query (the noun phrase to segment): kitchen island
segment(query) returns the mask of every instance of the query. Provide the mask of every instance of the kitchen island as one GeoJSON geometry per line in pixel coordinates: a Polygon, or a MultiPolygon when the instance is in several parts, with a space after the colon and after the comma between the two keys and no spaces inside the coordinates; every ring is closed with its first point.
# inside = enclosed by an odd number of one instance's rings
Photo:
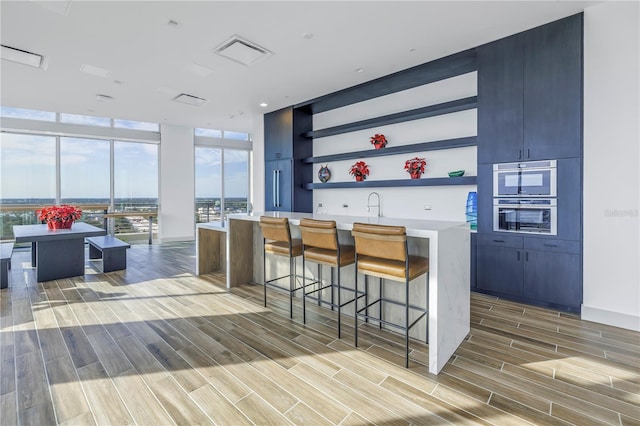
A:
{"type": "MultiPolygon", "coordinates": [[[[262,239],[259,224],[260,215],[289,218],[293,237],[300,235],[297,227],[301,218],[312,218],[320,220],[335,220],[341,242],[352,243],[351,231],[354,222],[399,226],[406,226],[410,253],[429,257],[429,286],[425,288],[424,278],[418,278],[412,284],[425,295],[428,290],[429,372],[437,375],[469,332],[470,326],[470,289],[469,285],[470,263],[470,233],[468,224],[464,222],[439,221],[378,217],[366,217],[327,215],[287,212],[256,212],[249,214],[234,214],[228,216],[227,224],[223,229],[215,229],[205,224],[198,224],[198,232],[215,232],[225,237],[225,268],[228,287],[251,282],[259,283],[263,282],[262,271],[262,239]]],[[[208,240],[200,235],[198,243],[198,265],[208,264],[208,260],[201,256],[211,252],[211,248],[204,247],[204,242],[208,240]]],[[[353,269],[342,274],[344,286],[353,286],[353,269]]],[[[398,294],[404,294],[402,283],[398,283],[398,294]]],[[[412,337],[422,339],[427,338],[423,333],[412,337]]],[[[400,312],[389,312],[391,316],[400,315],[400,312]]],[[[310,269],[306,276],[311,277],[314,270],[310,269]]],[[[199,265],[199,273],[207,269],[199,265]]],[[[415,300],[424,300],[419,295],[415,300]]]]}

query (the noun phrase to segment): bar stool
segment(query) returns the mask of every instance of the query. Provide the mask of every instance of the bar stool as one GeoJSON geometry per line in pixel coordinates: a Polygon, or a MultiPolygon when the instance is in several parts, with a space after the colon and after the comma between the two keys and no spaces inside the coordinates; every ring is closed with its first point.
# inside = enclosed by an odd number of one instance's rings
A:
{"type": "Polygon", "coordinates": [[[293,318],[293,297],[294,293],[303,287],[295,287],[295,258],[302,255],[302,243],[300,239],[292,239],[290,231],[289,223],[287,218],[277,218],[265,216],[260,216],[260,225],[263,235],[263,270],[264,292],[264,306],[267,307],[267,285],[282,289],[281,287],[272,283],[284,278],[289,278],[290,318],[293,318]],[[266,273],[266,253],[289,258],[289,274],[280,277],[267,280],[266,273]]]}
{"type": "Polygon", "coordinates": [[[356,299],[350,299],[344,302],[341,298],[341,267],[350,265],[355,262],[355,250],[353,246],[339,244],[336,226],[336,222],[332,220],[319,220],[302,218],[299,225],[303,247],[303,283],[305,283],[303,293],[303,321],[306,325],[306,299],[308,298],[322,304],[329,304],[332,310],[337,307],[338,321],[338,338],[341,338],[341,308],[356,299]],[[318,264],[317,280],[307,283],[305,264],[308,260],[318,264]],[[331,279],[328,285],[322,286],[322,265],[327,265],[331,267],[331,279]],[[320,293],[326,289],[331,289],[331,302],[323,301],[320,293]],[[319,284],[314,290],[307,292],[306,287],[315,284],[319,284]],[[334,269],[337,269],[337,280],[333,282],[334,269]],[[334,288],[337,289],[337,304],[334,300],[334,288]]]}
{"type": "MultiPolygon", "coordinates": [[[[374,276],[380,278],[379,298],[369,303],[368,297],[365,297],[365,306],[359,309],[356,303],[355,318],[355,347],[358,343],[358,317],[363,317],[367,321],[372,318],[378,322],[380,329],[385,324],[404,331],[405,343],[405,367],[408,368],[409,354],[409,330],[421,319],[427,315],[428,309],[428,284],[429,258],[409,256],[405,227],[354,223],[352,233],[354,237],[356,254],[355,258],[356,270],[355,274],[356,292],[358,291],[358,272],[365,274],[365,294],[368,294],[368,276],[374,276]],[[410,304],[409,282],[424,274],[427,276],[426,303],[425,308],[410,304]],[[405,283],[405,303],[384,298],[383,288],[384,280],[390,280],[405,283]],[[404,307],[404,324],[398,324],[384,320],[384,308],[383,303],[391,303],[404,307]],[[379,303],[379,319],[369,314],[369,307],[379,303]],[[413,322],[409,322],[409,309],[420,312],[420,314],[413,322]]],[[[428,335],[428,318],[427,320],[427,337],[428,335]]]]}

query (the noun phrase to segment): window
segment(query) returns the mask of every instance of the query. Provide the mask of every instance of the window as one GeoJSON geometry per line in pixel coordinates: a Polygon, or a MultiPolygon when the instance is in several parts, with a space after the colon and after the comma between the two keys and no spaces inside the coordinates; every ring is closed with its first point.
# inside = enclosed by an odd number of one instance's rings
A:
{"type": "Polygon", "coordinates": [[[68,204],[110,204],[110,141],[105,140],[85,139],[60,137],[60,152],[61,202],[68,204]]]}
{"type": "Polygon", "coordinates": [[[195,190],[196,198],[195,203],[196,223],[204,222],[221,221],[222,203],[222,171],[222,164],[221,160],[222,156],[222,149],[202,146],[195,146],[195,190]]]}
{"type": "Polygon", "coordinates": [[[139,130],[157,132],[159,131],[159,123],[152,123],[135,121],[127,120],[115,119],[113,124],[115,128],[121,128],[139,130]]]}
{"type": "Polygon", "coordinates": [[[247,212],[249,180],[249,151],[242,150],[224,149],[224,202],[225,214],[247,212]]]}
{"type": "Polygon", "coordinates": [[[111,125],[111,119],[102,117],[95,117],[91,116],[60,113],[60,122],[67,123],[95,126],[110,127],[111,125]]]}
{"type": "Polygon", "coordinates": [[[249,140],[249,134],[244,132],[243,132],[224,131],[224,138],[226,139],[241,140],[245,141],[249,140]]]}
{"type": "MultiPolygon", "coordinates": [[[[49,136],[2,133],[0,141],[0,203],[6,207],[10,205],[51,204],[56,201],[56,138],[49,136]]],[[[4,209],[0,213],[0,240],[13,239],[13,225],[31,224],[38,223],[34,210],[17,207],[15,210],[4,209]]]]}
{"type": "Polygon", "coordinates": [[[153,144],[114,141],[114,207],[116,211],[126,211],[157,210],[158,204],[158,146],[153,144]]]}
{"type": "Polygon", "coordinates": [[[2,133],[0,147],[0,175],[1,179],[0,190],[0,198],[3,204],[43,204],[56,202],[56,138],[51,136],[14,134],[10,133],[2,133]]]}
{"type": "Polygon", "coordinates": [[[199,128],[195,128],[195,136],[202,136],[209,137],[222,138],[222,131],[220,130],[209,129],[199,128]]]}
{"type": "Polygon", "coordinates": [[[46,121],[56,121],[56,114],[53,112],[40,111],[36,110],[25,109],[6,107],[0,107],[0,116],[5,117],[9,117],[16,118],[37,120],[46,121]]]}

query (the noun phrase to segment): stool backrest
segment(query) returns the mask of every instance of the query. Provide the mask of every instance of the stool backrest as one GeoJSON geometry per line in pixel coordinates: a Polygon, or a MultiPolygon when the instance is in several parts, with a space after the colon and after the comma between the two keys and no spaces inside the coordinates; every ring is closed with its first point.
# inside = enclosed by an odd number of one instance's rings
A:
{"type": "Polygon", "coordinates": [[[302,218],[299,225],[303,245],[332,250],[338,250],[338,240],[337,235],[336,222],[332,220],[319,220],[302,218]]]}
{"type": "Polygon", "coordinates": [[[407,255],[406,230],[404,226],[396,226],[378,225],[359,223],[354,223],[352,232],[355,242],[355,250],[357,255],[363,255],[386,259],[402,261],[407,261],[407,255]]]}
{"type": "Polygon", "coordinates": [[[291,237],[288,218],[276,218],[265,216],[260,216],[260,224],[264,239],[284,242],[291,242],[291,237]]]}

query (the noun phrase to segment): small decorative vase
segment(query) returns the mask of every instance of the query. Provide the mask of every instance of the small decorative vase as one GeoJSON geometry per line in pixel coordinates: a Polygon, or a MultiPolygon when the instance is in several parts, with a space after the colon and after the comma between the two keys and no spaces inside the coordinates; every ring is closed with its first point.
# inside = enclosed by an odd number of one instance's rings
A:
{"type": "Polygon", "coordinates": [[[71,229],[73,222],[74,221],[68,221],[52,220],[47,222],[48,228],[49,229],[71,229]]]}
{"type": "Polygon", "coordinates": [[[410,173],[411,179],[420,179],[422,173],[418,170],[410,173]]]}
{"type": "Polygon", "coordinates": [[[379,143],[374,143],[374,148],[377,149],[381,149],[385,147],[385,144],[381,142],[379,143]]]}
{"type": "Polygon", "coordinates": [[[362,181],[364,180],[364,176],[359,174],[355,176],[356,181],[362,181]]]}

